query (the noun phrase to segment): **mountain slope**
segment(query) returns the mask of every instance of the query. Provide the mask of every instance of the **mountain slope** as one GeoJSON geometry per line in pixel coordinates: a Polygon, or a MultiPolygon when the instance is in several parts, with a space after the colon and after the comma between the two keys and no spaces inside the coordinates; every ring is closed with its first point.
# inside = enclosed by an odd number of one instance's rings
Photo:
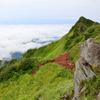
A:
{"type": "Polygon", "coordinates": [[[90,25],[91,27],[94,22],[90,20],[83,17],[80,17],[80,18],[76,23],[71,29],[68,34],[67,34],[60,39],[60,40],[53,42],[48,45],[38,48],[40,49],[35,49],[32,51],[31,49],[31,54],[28,53],[30,52],[26,52],[24,55],[24,57],[28,57],[26,56],[30,57],[28,56],[35,57],[42,57],[49,58],[53,58],[65,53],[66,52],[70,51],[71,48],[76,44],[77,44],[78,40],[77,37],[80,37],[80,33],[78,32],[80,32],[78,28],[80,26],[84,27],[83,28],[82,32],[84,32],[88,27],[89,29],[90,25]]]}
{"type": "Polygon", "coordinates": [[[10,99],[19,100],[38,100],[38,98],[44,98],[46,100],[60,100],[60,96],[65,94],[67,92],[71,92],[71,91],[73,88],[72,77],[73,79],[73,73],[70,71],[65,67],[64,68],[61,66],[57,64],[53,63],[49,64],[47,64],[41,68],[35,76],[33,76],[26,74],[22,75],[17,79],[15,81],[14,77],[9,79],[8,81],[1,82],[0,85],[0,99],[3,100],[12,100],[10,99]]]}
{"type": "Polygon", "coordinates": [[[81,17],[72,28],[69,32],[69,33],[64,36],[59,40],[51,43],[48,45],[41,47],[38,49],[31,49],[26,52],[21,60],[14,59],[10,61],[10,62],[5,68],[0,71],[0,99],[3,100],[12,100],[10,99],[19,100],[27,100],[31,98],[31,100],[36,100],[39,98],[44,98],[47,100],[60,100],[61,95],[65,95],[67,93],[69,98],[71,99],[72,97],[72,93],[73,89],[74,89],[72,80],[73,76],[73,73],[65,67],[65,68],[57,64],[53,63],[47,64],[48,60],[52,61],[52,59],[66,53],[66,52],[71,51],[70,55],[70,59],[67,60],[69,61],[73,61],[74,64],[79,57],[79,49],[82,43],[86,40],[91,37],[99,41],[100,43],[100,24],[92,21],[83,17],[81,17]],[[33,76],[29,75],[32,73],[36,71],[37,70],[39,71],[33,76]],[[36,64],[39,63],[40,65],[44,65],[43,67],[39,69],[39,66],[36,64]]]}

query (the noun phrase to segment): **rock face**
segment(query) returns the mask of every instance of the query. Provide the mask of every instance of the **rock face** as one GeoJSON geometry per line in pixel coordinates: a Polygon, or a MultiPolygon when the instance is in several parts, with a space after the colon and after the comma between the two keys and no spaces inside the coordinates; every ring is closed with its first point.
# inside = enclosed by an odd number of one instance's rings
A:
{"type": "Polygon", "coordinates": [[[66,93],[65,95],[63,95],[61,96],[61,100],[69,100],[68,96],[67,95],[66,93]]]}
{"type": "Polygon", "coordinates": [[[79,93],[82,91],[84,91],[85,88],[83,86],[82,90],[81,88],[79,85],[80,81],[89,79],[93,77],[95,75],[93,71],[92,70],[92,66],[88,64],[86,60],[83,59],[85,58],[81,58],[75,63],[76,69],[74,76],[73,83],[74,81],[74,96],[73,100],[80,100],[79,93]],[[83,90],[83,88],[84,88],[84,89],[83,90]]]}
{"type": "Polygon", "coordinates": [[[100,91],[99,94],[97,96],[97,100],[100,100],[100,91]]]}
{"type": "Polygon", "coordinates": [[[85,85],[82,89],[79,85],[80,81],[85,80],[87,80],[93,77],[94,76],[96,76],[92,69],[92,65],[100,65],[100,44],[98,42],[91,38],[88,39],[88,40],[81,45],[80,50],[80,56],[79,60],[77,60],[75,64],[76,68],[76,72],[75,70],[73,81],[74,85],[74,98],[71,100],[80,100],[79,93],[83,91],[84,91],[85,87],[85,85]]]}
{"type": "Polygon", "coordinates": [[[95,64],[100,65],[100,44],[98,42],[91,38],[88,39],[88,40],[81,45],[80,52],[80,57],[83,57],[90,65],[95,64]]]}

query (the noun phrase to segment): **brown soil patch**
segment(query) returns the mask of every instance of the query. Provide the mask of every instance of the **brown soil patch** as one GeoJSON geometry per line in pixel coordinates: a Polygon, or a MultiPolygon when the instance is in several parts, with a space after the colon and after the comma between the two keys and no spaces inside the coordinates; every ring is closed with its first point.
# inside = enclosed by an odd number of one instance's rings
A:
{"type": "Polygon", "coordinates": [[[53,62],[57,63],[63,67],[66,67],[72,71],[72,70],[75,66],[76,65],[72,65],[72,61],[70,62],[66,61],[70,58],[69,54],[72,52],[67,52],[69,53],[65,53],[65,54],[58,57],[54,59],[55,61],[53,62]]]}
{"type": "MultiPolygon", "coordinates": [[[[37,73],[39,69],[38,69],[33,73],[31,74],[32,76],[36,74],[37,73]]],[[[39,68],[43,67],[37,63],[36,63],[39,67],[39,68]]]]}
{"type": "MultiPolygon", "coordinates": [[[[65,53],[65,54],[53,59],[48,62],[49,63],[53,62],[58,64],[62,66],[62,67],[66,67],[74,73],[73,69],[75,66],[76,65],[72,65],[72,61],[70,62],[66,61],[70,58],[69,54],[72,52],[67,52],[69,53],[65,53]]],[[[30,75],[35,75],[37,73],[38,69],[33,73],[30,75]]],[[[37,63],[37,64],[39,67],[39,68],[43,67],[37,63]]]]}

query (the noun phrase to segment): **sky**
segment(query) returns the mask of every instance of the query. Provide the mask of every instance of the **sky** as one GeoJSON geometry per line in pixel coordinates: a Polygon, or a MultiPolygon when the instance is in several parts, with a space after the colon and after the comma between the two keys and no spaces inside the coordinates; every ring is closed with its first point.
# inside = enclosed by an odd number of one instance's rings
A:
{"type": "Polygon", "coordinates": [[[59,39],[66,34],[67,34],[70,29],[75,23],[79,18],[79,17],[84,16],[84,17],[92,20],[98,22],[100,22],[100,0],[0,0],[0,60],[2,60],[4,58],[9,58],[11,57],[10,53],[13,52],[19,51],[24,53],[25,52],[29,49],[32,48],[37,48],[57,40],[59,39]]]}
{"type": "Polygon", "coordinates": [[[96,21],[100,22],[100,12],[99,14],[100,6],[100,0],[0,0],[0,24],[72,24],[76,22],[80,16],[84,16],[85,17],[93,20],[96,21]]]}

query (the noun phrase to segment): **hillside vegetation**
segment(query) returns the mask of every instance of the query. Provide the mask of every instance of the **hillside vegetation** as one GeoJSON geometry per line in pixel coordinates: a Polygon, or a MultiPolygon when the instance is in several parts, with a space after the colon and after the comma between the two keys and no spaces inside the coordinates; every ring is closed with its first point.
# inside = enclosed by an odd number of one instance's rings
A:
{"type": "Polygon", "coordinates": [[[60,99],[61,95],[63,95],[68,94],[69,100],[71,100],[72,96],[72,92],[74,89],[73,83],[72,81],[74,74],[69,70],[65,67],[63,67],[55,63],[47,63],[48,61],[65,53],[71,51],[69,61],[73,61],[73,65],[79,57],[79,51],[81,44],[89,38],[91,37],[100,42],[100,24],[92,21],[81,16],[74,26],[70,29],[69,33],[64,36],[59,40],[51,43],[48,45],[41,47],[37,49],[31,49],[24,53],[23,57],[21,60],[13,59],[10,62],[7,66],[0,70],[0,100],[38,100],[38,98],[41,98],[41,100],[62,100],[60,99]],[[33,76],[29,75],[36,71],[37,70],[39,71],[33,76]],[[40,65],[45,65],[41,68],[38,68],[40,67],[36,64],[38,63],[40,65]]]}
{"type": "MultiPolygon", "coordinates": [[[[73,73],[66,68],[66,67],[64,68],[61,66],[57,64],[53,63],[49,64],[47,64],[41,68],[35,76],[32,76],[28,74],[24,74],[22,75],[17,79],[15,79],[15,75],[7,81],[1,82],[0,85],[0,99],[3,100],[38,100],[39,97],[42,97],[46,99],[44,100],[60,100],[60,96],[67,93],[67,92],[71,92],[71,91],[73,88],[72,77],[73,79],[73,73]]],[[[69,96],[71,96],[70,93],[69,96]]]]}
{"type": "Polygon", "coordinates": [[[24,57],[42,57],[51,59],[57,57],[62,54],[66,53],[66,52],[70,51],[73,52],[69,55],[71,55],[71,61],[72,59],[75,64],[75,62],[78,58],[78,52],[76,52],[77,58],[75,57],[73,53],[78,50],[79,51],[80,45],[89,38],[91,37],[94,38],[99,35],[100,31],[99,30],[100,26],[99,23],[95,22],[92,21],[83,17],[80,17],[79,19],[74,26],[70,29],[69,33],[64,36],[59,40],[51,43],[48,45],[41,47],[37,49],[31,49],[27,51],[24,55],[24,57]],[[75,50],[76,48],[77,50],[75,50]]]}

